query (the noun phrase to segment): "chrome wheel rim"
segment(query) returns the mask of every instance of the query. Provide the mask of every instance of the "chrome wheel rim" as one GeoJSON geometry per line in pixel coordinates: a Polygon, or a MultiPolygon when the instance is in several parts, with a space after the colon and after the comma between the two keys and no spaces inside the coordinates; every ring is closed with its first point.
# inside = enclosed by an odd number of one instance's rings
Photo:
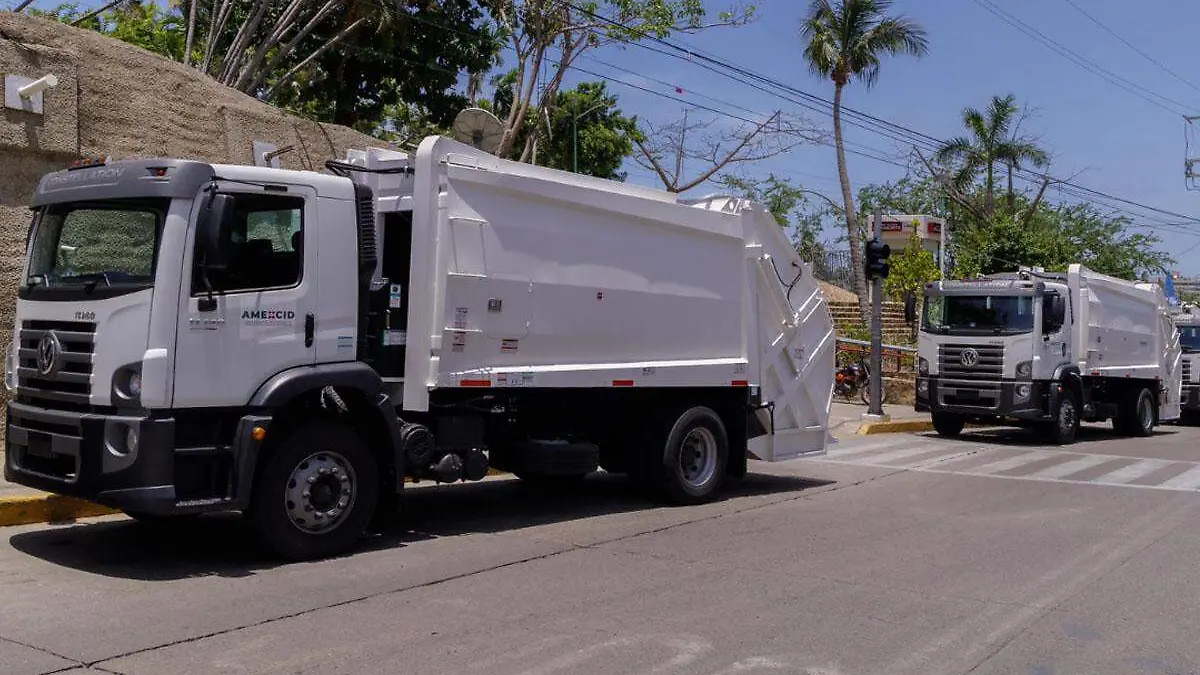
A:
{"type": "Polygon", "coordinates": [[[701,487],[711,480],[717,470],[718,453],[715,435],[708,428],[698,427],[689,431],[683,440],[679,458],[679,466],[682,478],[687,485],[694,488],[701,487]]]}
{"type": "Polygon", "coordinates": [[[1142,429],[1148,429],[1152,427],[1153,421],[1153,411],[1148,397],[1142,397],[1139,402],[1138,414],[1142,429]]]}
{"type": "Polygon", "coordinates": [[[321,534],[337,528],[345,519],[355,504],[357,480],[353,467],[345,457],[336,451],[321,451],[310,455],[296,465],[288,479],[284,494],[284,507],[292,525],[301,531],[312,534],[321,534]]]}
{"type": "Polygon", "coordinates": [[[1073,428],[1075,424],[1075,412],[1073,404],[1069,399],[1064,399],[1060,406],[1060,414],[1059,416],[1060,430],[1065,433],[1069,433],[1073,428]]]}

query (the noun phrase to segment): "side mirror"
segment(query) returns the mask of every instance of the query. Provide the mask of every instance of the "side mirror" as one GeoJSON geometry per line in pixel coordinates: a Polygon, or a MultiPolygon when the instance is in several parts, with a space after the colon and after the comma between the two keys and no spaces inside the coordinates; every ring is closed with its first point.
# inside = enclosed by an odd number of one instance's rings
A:
{"type": "Polygon", "coordinates": [[[228,265],[230,234],[233,218],[234,199],[231,195],[214,193],[208,199],[200,212],[197,222],[197,235],[198,249],[203,256],[202,264],[206,271],[223,271],[228,265]]]}

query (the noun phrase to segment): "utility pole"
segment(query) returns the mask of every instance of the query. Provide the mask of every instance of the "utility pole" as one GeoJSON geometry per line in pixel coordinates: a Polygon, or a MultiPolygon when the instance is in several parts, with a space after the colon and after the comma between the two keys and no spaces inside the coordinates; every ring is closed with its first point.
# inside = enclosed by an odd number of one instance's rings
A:
{"type": "Polygon", "coordinates": [[[873,218],[873,235],[866,247],[865,275],[871,282],[871,343],[869,393],[870,403],[865,417],[872,419],[885,419],[882,404],[883,394],[882,371],[882,311],[883,281],[889,274],[889,265],[886,261],[890,255],[890,246],[882,243],[882,223],[880,207],[876,206],[873,218]]]}
{"type": "MultiPolygon", "coordinates": [[[[872,279],[871,358],[870,398],[871,404],[868,411],[871,415],[882,416],[882,313],[883,278],[876,276],[872,279]]],[[[873,237],[877,243],[882,238],[880,209],[877,205],[874,213],[873,226],[873,237]]]]}

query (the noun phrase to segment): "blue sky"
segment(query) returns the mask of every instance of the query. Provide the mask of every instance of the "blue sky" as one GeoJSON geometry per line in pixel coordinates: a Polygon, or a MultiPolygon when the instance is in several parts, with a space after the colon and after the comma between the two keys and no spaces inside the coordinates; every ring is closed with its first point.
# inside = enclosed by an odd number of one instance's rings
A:
{"type": "MultiPolygon", "coordinates": [[[[1144,95],[1176,110],[1170,112],[1091,73],[995,17],[975,0],[897,0],[892,8],[924,24],[932,47],[924,59],[901,57],[885,63],[880,80],[871,91],[855,84],[846,91],[846,105],[941,139],[962,133],[960,117],[963,106],[985,107],[993,94],[1011,93],[1035,112],[1024,128],[1054,154],[1052,173],[1096,190],[1188,216],[1200,216],[1200,192],[1187,191],[1183,170],[1185,127],[1183,113],[1200,114],[1200,76],[1191,65],[1195,26],[1200,25],[1200,4],[1175,0],[1145,0],[1138,4],[1108,0],[1073,0],[1076,4],[1133,45],[1189,82],[1185,83],[1143,57],[1074,9],[1066,0],[991,0],[998,6],[1060,44],[1114,74],[1183,105],[1187,109],[1144,95]]],[[[715,30],[677,40],[802,89],[831,99],[833,85],[810,74],[800,60],[799,22],[808,2],[766,0],[759,5],[760,20],[750,26],[715,30]]],[[[644,80],[583,58],[579,66],[673,96],[676,91],[653,80],[677,84],[697,103],[723,108],[702,96],[720,99],[752,110],[798,112],[794,105],[684,62],[631,46],[593,52],[594,57],[644,75],[644,80]]],[[[806,146],[766,161],[753,172],[786,174],[808,188],[837,198],[836,164],[832,149],[806,146]]],[[[1164,226],[1149,219],[1138,219],[1164,240],[1160,247],[1176,256],[1180,272],[1200,275],[1200,222],[1164,226]]],[[[679,118],[686,105],[613,83],[626,111],[660,123],[679,118]]],[[[902,168],[850,154],[848,167],[855,186],[899,178],[902,168]]],[[[847,139],[890,155],[905,154],[909,149],[876,134],[849,128],[847,139]]],[[[629,180],[653,186],[653,177],[634,165],[629,180]]],[[[1148,217],[1177,223],[1179,218],[1151,213],[1148,217]]],[[[828,127],[831,119],[810,114],[812,121],[828,127]]]]}
{"type": "MultiPolygon", "coordinates": [[[[1138,4],[1111,0],[896,0],[892,9],[918,21],[927,29],[931,50],[923,60],[901,57],[885,62],[879,83],[870,91],[855,83],[846,91],[846,105],[940,139],[962,133],[960,117],[963,106],[985,107],[993,94],[1012,94],[1035,111],[1022,130],[1036,136],[1055,158],[1051,173],[1102,192],[1200,219],[1200,191],[1188,191],[1184,176],[1186,114],[1200,114],[1200,73],[1190,67],[1195,27],[1200,25],[1200,3],[1177,0],[1144,0],[1138,4]],[[1090,62],[1149,91],[1140,96],[1100,78],[1014,28],[983,8],[989,2],[1090,62]],[[1072,7],[1072,2],[1185,81],[1143,57],[1072,7]]],[[[598,49],[583,57],[576,65],[607,76],[625,111],[661,125],[680,118],[687,105],[619,84],[618,79],[672,97],[680,87],[686,100],[750,117],[742,108],[767,113],[781,108],[786,114],[806,114],[813,123],[829,128],[830,119],[683,61],[632,46],[598,49]]],[[[798,24],[808,4],[805,0],[761,0],[756,23],[672,39],[825,98],[832,98],[832,84],[810,74],[802,62],[798,24]]],[[[839,192],[834,152],[825,146],[804,146],[746,169],[752,175],[774,172],[836,199],[839,192]]],[[[1180,273],[1200,276],[1200,223],[1126,206],[1140,226],[1162,238],[1160,248],[1175,256],[1180,273]]],[[[897,179],[905,172],[895,165],[850,154],[849,169],[854,186],[897,179]]],[[[911,148],[875,134],[849,127],[847,141],[885,156],[903,157],[911,148]]],[[[652,174],[629,162],[630,181],[658,186],[652,174]]],[[[1200,122],[1191,147],[1200,157],[1200,122]]],[[[721,9],[720,0],[705,0],[711,10],[721,9]]],[[[55,2],[39,0],[36,6],[51,7],[55,2]]],[[[580,72],[573,80],[597,78],[580,72]]]]}

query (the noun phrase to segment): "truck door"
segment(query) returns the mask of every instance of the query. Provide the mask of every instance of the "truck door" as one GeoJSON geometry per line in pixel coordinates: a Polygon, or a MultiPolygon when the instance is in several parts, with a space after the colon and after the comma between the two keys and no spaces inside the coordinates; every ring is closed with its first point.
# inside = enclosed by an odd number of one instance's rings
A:
{"type": "Polygon", "coordinates": [[[182,283],[173,407],[243,406],[266,380],[281,371],[315,362],[314,333],[317,298],[316,259],[316,195],[310,188],[288,185],[286,191],[269,191],[246,184],[224,184],[219,191],[234,196],[234,224],[230,231],[228,269],[206,273],[197,264],[195,229],[191,227],[184,264],[192,273],[182,283]]]}
{"type": "Polygon", "coordinates": [[[1068,354],[1069,348],[1070,322],[1066,320],[1067,316],[1066,298],[1056,292],[1047,292],[1042,299],[1042,341],[1041,356],[1044,372],[1035,373],[1034,377],[1049,378],[1058,366],[1071,360],[1068,354]]]}

